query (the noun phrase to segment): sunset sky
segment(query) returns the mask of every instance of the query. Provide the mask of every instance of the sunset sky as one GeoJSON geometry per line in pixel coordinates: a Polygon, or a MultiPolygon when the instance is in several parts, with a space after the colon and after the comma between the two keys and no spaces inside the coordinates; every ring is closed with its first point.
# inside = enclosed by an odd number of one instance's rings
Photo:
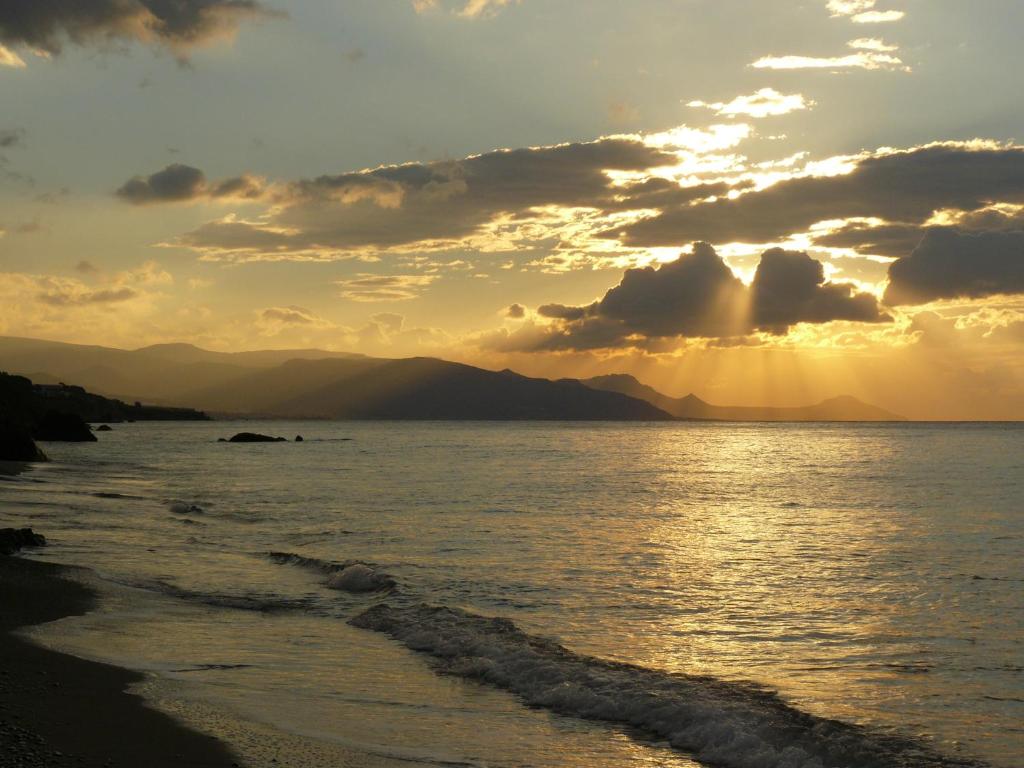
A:
{"type": "Polygon", "coordinates": [[[847,393],[917,418],[1024,418],[1024,47],[1024,3],[1015,0],[390,0],[55,0],[0,4],[0,334],[131,348],[177,340],[219,350],[314,347],[389,356],[430,355],[550,377],[629,372],[667,392],[731,404],[799,404],[847,393]]]}

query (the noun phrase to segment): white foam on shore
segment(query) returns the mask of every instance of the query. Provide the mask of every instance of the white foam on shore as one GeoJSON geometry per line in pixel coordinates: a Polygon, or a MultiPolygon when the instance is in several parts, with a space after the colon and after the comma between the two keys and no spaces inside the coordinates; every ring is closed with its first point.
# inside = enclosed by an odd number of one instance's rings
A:
{"type": "Polygon", "coordinates": [[[435,657],[440,672],[484,682],[518,694],[527,704],[586,719],[606,721],[641,730],[693,755],[698,761],[725,768],[954,768],[979,767],[982,763],[941,755],[925,743],[805,713],[786,704],[775,693],[750,684],[732,683],[713,678],[675,674],[578,655],[549,640],[528,635],[506,619],[481,617],[464,611],[425,605],[401,607],[379,604],[350,620],[354,626],[386,633],[412,649],[435,657]]]}
{"type": "Polygon", "coordinates": [[[349,561],[338,563],[307,557],[292,553],[280,552],[271,552],[267,555],[277,563],[295,565],[316,571],[326,575],[325,586],[331,589],[352,592],[373,592],[393,589],[396,585],[394,579],[374,566],[360,561],[349,561]]]}

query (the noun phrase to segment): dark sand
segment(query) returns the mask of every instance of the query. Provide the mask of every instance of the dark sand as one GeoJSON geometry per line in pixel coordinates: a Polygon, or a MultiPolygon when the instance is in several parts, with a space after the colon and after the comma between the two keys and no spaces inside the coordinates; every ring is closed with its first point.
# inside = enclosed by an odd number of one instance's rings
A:
{"type": "Polygon", "coordinates": [[[47,650],[12,635],[14,629],[88,612],[96,597],[89,588],[64,576],[64,567],[0,555],[0,766],[63,766],[145,768],[182,768],[188,766],[227,768],[241,763],[222,742],[184,727],[171,718],[146,706],[141,698],[125,691],[128,686],[144,678],[135,672],[47,650]]]}

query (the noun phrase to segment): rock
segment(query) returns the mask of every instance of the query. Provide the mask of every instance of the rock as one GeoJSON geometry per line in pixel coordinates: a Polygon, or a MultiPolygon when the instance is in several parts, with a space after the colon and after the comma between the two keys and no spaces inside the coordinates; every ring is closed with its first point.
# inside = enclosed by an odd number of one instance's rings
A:
{"type": "Polygon", "coordinates": [[[38,547],[46,545],[45,537],[36,533],[30,528],[19,529],[9,528],[2,528],[0,532],[0,554],[9,555],[16,553],[24,547],[38,547]]]}
{"type": "Polygon", "coordinates": [[[348,566],[330,576],[326,583],[329,588],[351,592],[368,592],[393,588],[396,584],[391,577],[376,571],[368,565],[361,563],[355,563],[348,566]]]}
{"type": "Polygon", "coordinates": [[[303,442],[304,439],[303,438],[301,435],[297,435],[295,438],[295,442],[303,442]]]}
{"type": "Polygon", "coordinates": [[[6,422],[0,422],[0,460],[5,461],[30,462],[47,461],[47,457],[36,445],[28,429],[24,427],[6,422]]]}
{"type": "Polygon", "coordinates": [[[202,514],[203,510],[200,506],[183,502],[177,501],[169,504],[169,508],[172,513],[179,514],[202,514]]]}
{"type": "Polygon", "coordinates": [[[228,440],[228,442],[237,443],[266,442],[284,442],[286,438],[269,436],[257,433],[243,432],[235,435],[228,440]]]}
{"type": "Polygon", "coordinates": [[[112,429],[109,425],[105,424],[102,424],[97,427],[96,428],[96,432],[97,431],[103,432],[112,431],[112,429]]]}
{"type": "Polygon", "coordinates": [[[51,410],[44,415],[35,428],[34,435],[35,439],[43,441],[95,442],[97,439],[81,416],[51,410]]]}
{"type": "Polygon", "coordinates": [[[227,439],[223,438],[218,438],[217,442],[227,442],[227,439]]]}

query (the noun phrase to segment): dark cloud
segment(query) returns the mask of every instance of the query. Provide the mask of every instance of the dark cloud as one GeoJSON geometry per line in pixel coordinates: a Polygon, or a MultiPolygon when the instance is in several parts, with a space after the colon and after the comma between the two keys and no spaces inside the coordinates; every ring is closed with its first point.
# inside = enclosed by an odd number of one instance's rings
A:
{"type": "Polygon", "coordinates": [[[597,307],[597,313],[604,318],[621,321],[627,332],[656,337],[679,336],[714,336],[729,335],[738,318],[735,309],[743,303],[745,287],[708,243],[696,243],[691,254],[683,254],[675,261],[660,266],[632,269],[626,271],[620,284],[608,291],[597,307]]]}
{"type": "Polygon", "coordinates": [[[140,294],[135,289],[128,287],[121,287],[89,291],[65,290],[56,290],[40,293],[37,297],[40,302],[58,307],[79,306],[122,302],[136,298],[140,294]]]}
{"type": "Polygon", "coordinates": [[[83,274],[94,274],[100,271],[98,267],[88,260],[81,260],[74,266],[75,270],[83,274]]]}
{"type": "Polygon", "coordinates": [[[929,231],[910,256],[898,260],[889,267],[889,283],[884,300],[891,305],[921,304],[940,299],[979,298],[995,295],[1024,293],[1024,231],[965,233],[949,228],[936,228],[929,231]]]}
{"type": "Polygon", "coordinates": [[[5,0],[0,6],[0,42],[10,45],[20,45],[54,54],[59,53],[66,42],[81,45],[105,42],[116,39],[158,43],[179,51],[221,36],[232,34],[243,20],[280,14],[269,10],[256,0],[5,0]]]}
{"type": "Polygon", "coordinates": [[[204,173],[200,169],[182,164],[171,164],[162,170],[147,176],[137,176],[124,183],[115,194],[128,202],[139,205],[189,201],[206,197],[218,199],[227,198],[239,200],[252,200],[261,198],[265,192],[263,180],[247,174],[208,184],[204,173]]]}
{"type": "Polygon", "coordinates": [[[275,307],[264,309],[261,314],[262,319],[276,321],[288,325],[308,325],[320,323],[320,319],[312,312],[303,308],[294,306],[287,307],[275,307]]]}
{"type": "Polygon", "coordinates": [[[9,149],[24,144],[25,131],[22,129],[5,129],[0,131],[0,149],[9,149]]]}
{"type": "Polygon", "coordinates": [[[259,199],[265,192],[263,181],[251,175],[243,174],[243,175],[223,180],[213,185],[208,194],[214,198],[259,199]]]}
{"type": "Polygon", "coordinates": [[[632,139],[618,138],[559,146],[496,151],[460,160],[384,167],[365,172],[328,175],[296,182],[276,192],[274,213],[267,225],[236,222],[213,222],[183,236],[177,242],[215,256],[230,258],[280,258],[283,254],[328,253],[407,246],[413,244],[450,244],[476,233],[499,216],[523,219],[532,209],[543,206],[582,207],[615,210],[621,209],[622,188],[614,186],[606,170],[637,171],[676,163],[676,155],[632,139]]]}
{"type": "Polygon", "coordinates": [[[553,319],[572,320],[579,320],[586,314],[588,307],[569,306],[560,304],[547,304],[539,307],[537,311],[540,316],[553,319]]]}
{"type": "Polygon", "coordinates": [[[995,202],[1024,202],[1024,147],[976,148],[946,144],[865,158],[847,175],[789,179],[760,191],[688,206],[663,210],[661,214],[604,234],[633,246],[669,246],[681,241],[703,239],[712,242],[771,242],[801,231],[820,221],[855,218],[878,218],[891,222],[921,224],[938,209],[977,210],[995,202]]]}
{"type": "Polygon", "coordinates": [[[505,351],[572,350],[631,346],[645,348],[661,344],[662,340],[685,337],[737,339],[759,330],[780,334],[796,323],[822,323],[834,321],[879,322],[891,319],[881,311],[873,294],[858,293],[851,284],[826,282],[822,265],[805,253],[771,249],[763,255],[750,288],[743,284],[708,243],[696,243],[691,253],[684,253],[675,261],[656,267],[627,270],[619,285],[609,290],[601,300],[589,306],[546,305],[538,309],[539,315],[558,320],[545,330],[529,329],[521,334],[501,337],[500,344],[505,351]]]}
{"type": "Polygon", "coordinates": [[[206,186],[205,174],[199,169],[181,164],[173,164],[147,177],[137,176],[122,185],[116,192],[119,197],[134,204],[145,204],[182,201],[193,199],[203,194],[206,186]]]}
{"type": "Polygon", "coordinates": [[[798,323],[822,323],[839,320],[862,322],[879,322],[892,319],[880,311],[875,295],[868,293],[858,293],[853,285],[846,283],[826,283],[823,265],[804,252],[788,251],[776,248],[766,251],[762,256],[750,288],[753,326],[774,333],[785,333],[789,327],[798,323]]]}
{"type": "Polygon", "coordinates": [[[526,316],[526,308],[520,304],[516,303],[508,306],[505,312],[506,317],[513,319],[520,319],[526,316]]]}
{"type": "Polygon", "coordinates": [[[821,247],[851,248],[860,253],[897,258],[911,253],[924,235],[924,227],[912,224],[888,224],[875,226],[859,223],[851,223],[834,232],[814,238],[814,244],[821,247]]]}

